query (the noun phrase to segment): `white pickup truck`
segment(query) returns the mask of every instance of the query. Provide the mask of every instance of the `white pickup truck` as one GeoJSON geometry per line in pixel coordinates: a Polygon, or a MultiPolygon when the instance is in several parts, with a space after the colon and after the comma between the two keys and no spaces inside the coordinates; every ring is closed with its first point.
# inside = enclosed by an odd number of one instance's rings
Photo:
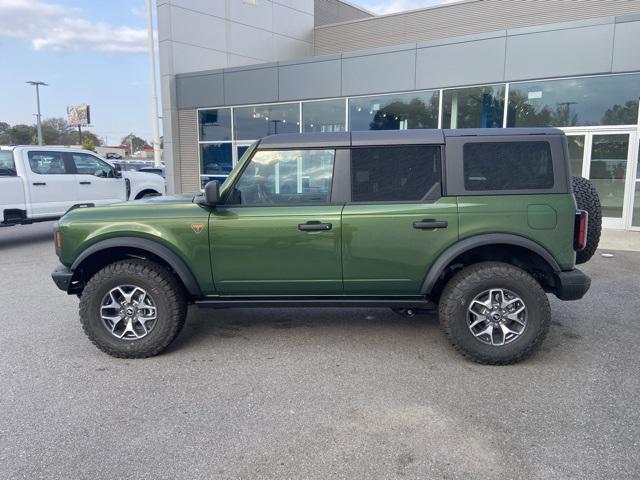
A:
{"type": "Polygon", "coordinates": [[[164,178],[156,174],[127,171],[122,172],[108,161],[89,151],[63,147],[14,146],[0,148],[0,226],[5,226],[51,220],[59,218],[72,207],[109,204],[142,198],[146,196],[163,195],[166,191],[164,178]]]}

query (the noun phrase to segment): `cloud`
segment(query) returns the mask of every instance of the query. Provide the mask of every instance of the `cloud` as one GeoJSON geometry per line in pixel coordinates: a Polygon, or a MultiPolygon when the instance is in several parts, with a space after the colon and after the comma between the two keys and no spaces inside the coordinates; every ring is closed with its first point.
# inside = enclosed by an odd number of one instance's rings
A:
{"type": "Polygon", "coordinates": [[[8,37],[30,41],[35,50],[89,49],[102,52],[131,53],[142,53],[147,51],[147,29],[111,25],[101,22],[95,22],[82,18],[78,10],[39,0],[0,0],[0,37],[8,37]]]}
{"type": "Polygon", "coordinates": [[[357,3],[379,15],[382,15],[423,8],[431,7],[449,3],[455,3],[462,0],[390,0],[386,1],[374,0],[369,0],[365,1],[361,0],[357,2],[357,3]]]}

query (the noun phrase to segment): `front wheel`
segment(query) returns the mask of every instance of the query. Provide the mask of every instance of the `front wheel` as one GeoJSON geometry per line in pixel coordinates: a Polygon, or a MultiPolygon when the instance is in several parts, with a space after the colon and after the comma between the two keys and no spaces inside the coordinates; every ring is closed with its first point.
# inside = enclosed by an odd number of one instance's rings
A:
{"type": "Polygon", "coordinates": [[[526,272],[512,265],[499,262],[483,262],[462,269],[446,285],[440,299],[439,316],[441,326],[456,349],[469,358],[479,363],[490,364],[508,364],[517,362],[529,356],[542,342],[548,332],[550,321],[550,308],[547,296],[536,280],[526,272]]]}
{"type": "Polygon", "coordinates": [[[89,280],[82,293],[80,303],[80,321],[87,336],[98,348],[112,356],[122,358],[143,358],[156,355],[164,350],[178,335],[184,324],[187,311],[187,302],[184,290],[173,273],[160,265],[147,260],[132,259],[119,261],[104,267],[89,280]]]}

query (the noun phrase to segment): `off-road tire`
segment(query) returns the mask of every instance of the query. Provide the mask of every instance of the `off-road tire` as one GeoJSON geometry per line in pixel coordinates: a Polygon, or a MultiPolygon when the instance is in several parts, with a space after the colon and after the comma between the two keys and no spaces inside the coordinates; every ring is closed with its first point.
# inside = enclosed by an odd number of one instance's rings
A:
{"type": "Polygon", "coordinates": [[[137,259],[129,259],[115,262],[98,271],[87,283],[81,295],[79,309],[80,321],[85,332],[94,345],[107,354],[120,358],[144,358],[154,356],[163,351],[177,336],[184,325],[187,312],[187,298],[182,284],[170,270],[152,261],[137,259]],[[144,337],[136,340],[125,340],[114,337],[105,327],[100,316],[101,303],[105,295],[116,286],[129,284],[138,286],[145,289],[154,299],[157,310],[156,326],[144,337]]]}
{"type": "Polygon", "coordinates": [[[543,341],[548,331],[550,323],[550,308],[547,296],[536,280],[526,272],[512,265],[500,262],[483,262],[466,267],[458,272],[445,286],[439,302],[439,320],[442,329],[456,349],[464,356],[478,363],[500,365],[516,363],[531,355],[543,341]],[[492,288],[501,288],[510,290],[522,298],[527,308],[527,318],[526,327],[521,336],[512,342],[501,346],[488,345],[475,338],[468,327],[467,310],[472,300],[482,292],[492,288]]]}
{"type": "Polygon", "coordinates": [[[572,176],[572,187],[578,209],[584,210],[588,212],[587,242],[584,249],[576,252],[576,263],[581,264],[585,263],[592,258],[596,251],[598,246],[601,233],[602,223],[602,216],[600,200],[596,189],[591,181],[582,177],[572,176]]]}

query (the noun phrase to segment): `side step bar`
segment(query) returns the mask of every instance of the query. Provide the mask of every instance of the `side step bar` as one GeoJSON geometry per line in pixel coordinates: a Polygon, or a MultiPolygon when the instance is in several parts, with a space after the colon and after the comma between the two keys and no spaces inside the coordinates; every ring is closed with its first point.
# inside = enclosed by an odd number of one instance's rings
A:
{"type": "Polygon", "coordinates": [[[435,309],[435,304],[427,300],[421,299],[346,299],[334,298],[320,299],[316,297],[314,298],[284,298],[278,299],[234,298],[198,300],[194,302],[198,307],[205,308],[274,308],[301,307],[353,307],[366,308],[377,307],[400,308],[427,309],[435,309]]]}

